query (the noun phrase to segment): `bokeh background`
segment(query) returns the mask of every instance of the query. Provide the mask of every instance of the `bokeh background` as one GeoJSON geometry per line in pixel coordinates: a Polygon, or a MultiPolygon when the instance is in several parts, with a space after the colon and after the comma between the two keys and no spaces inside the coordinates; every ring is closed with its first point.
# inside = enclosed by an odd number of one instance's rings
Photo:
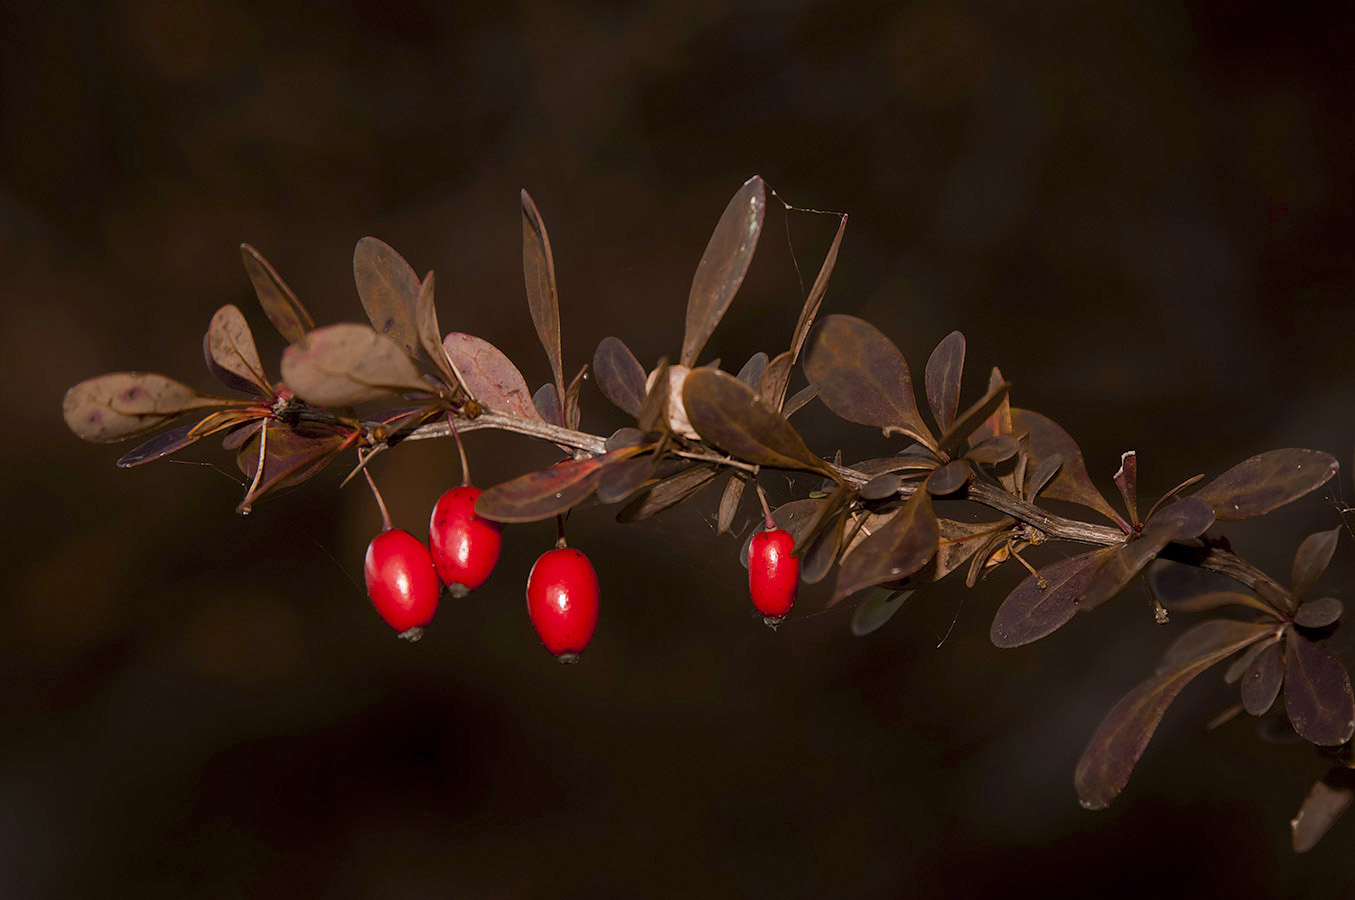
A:
{"type": "MultiPolygon", "coordinates": [[[[1070,773],[1092,728],[1183,625],[1154,626],[1141,588],[1034,647],[998,652],[986,641],[990,614],[1020,573],[1004,569],[974,592],[946,583],[918,596],[877,634],[852,638],[849,607],[824,612],[828,584],[806,588],[794,618],[773,634],[751,614],[733,539],[713,535],[718,487],[662,518],[623,529],[603,507],[576,514],[570,536],[596,560],[604,591],[604,618],[583,665],[563,669],[537,644],[522,607],[525,572],[554,536],[550,523],[511,528],[498,572],[482,592],[445,606],[421,645],[399,643],[371,611],[360,587],[362,550],[380,521],[361,485],[336,491],[340,467],[238,519],[231,457],[208,444],[142,470],[115,470],[120,448],[81,444],[58,413],[65,388],[102,371],[149,368],[209,387],[198,342],[214,309],[232,301],[248,312],[273,372],[282,346],[251,297],[236,245],[255,243],[324,322],[362,319],[349,268],[354,241],[374,233],[438,276],[441,323],[499,343],[536,385],[549,377],[522,296],[517,190],[530,188],[551,230],[561,286],[566,366],[577,370],[605,334],[621,335],[647,363],[678,350],[688,283],[712,225],[740,182],[758,172],[793,205],[848,211],[852,219],[825,309],[871,318],[921,367],[933,344],[955,327],[969,336],[969,398],[999,363],[1019,404],[1051,414],[1076,435],[1105,491],[1123,449],[1137,448],[1146,495],[1276,446],[1317,446],[1349,461],[1352,439],[1352,15],[1333,4],[1238,2],[806,2],[630,4],[333,3],[322,11],[223,0],[75,2],[5,3],[0,49],[0,330],[9,434],[0,446],[8,537],[0,632],[0,891],[5,897],[446,896],[981,896],[1092,891],[1101,896],[1337,896],[1351,891],[1349,821],[1305,858],[1289,853],[1287,821],[1323,764],[1306,748],[1260,742],[1248,721],[1206,733],[1200,724],[1234,698],[1211,673],[1172,710],[1119,803],[1100,815],[1077,807],[1070,773]]],[[[812,279],[834,221],[771,206],[755,269],[709,349],[731,364],[784,345],[801,303],[795,263],[812,279]]],[[[421,535],[435,497],[457,478],[452,447],[432,441],[387,455],[375,468],[398,521],[421,535]]],[[[1339,522],[1340,484],[1228,536],[1281,577],[1302,535],[1339,522]]],[[[554,459],[548,447],[480,432],[467,439],[478,483],[492,483],[554,459]]],[[[813,447],[861,459],[891,446],[814,405],[796,418],[813,447]]],[[[590,386],[584,426],[605,434],[623,421],[590,386]]],[[[1344,542],[1326,589],[1346,598],[1355,550],[1344,542]]]]}

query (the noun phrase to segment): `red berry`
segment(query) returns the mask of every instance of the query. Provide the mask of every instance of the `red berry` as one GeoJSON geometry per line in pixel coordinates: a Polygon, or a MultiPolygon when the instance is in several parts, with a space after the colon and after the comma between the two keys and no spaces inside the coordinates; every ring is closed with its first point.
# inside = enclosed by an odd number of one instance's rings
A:
{"type": "Polygon", "coordinates": [[[432,619],[438,605],[440,586],[429,552],[425,545],[407,531],[395,529],[382,532],[370,543],[366,555],[364,573],[369,597],[381,617],[403,637],[413,641],[422,636],[422,630],[432,619]]]}
{"type": "Polygon", "coordinates": [[[783,528],[755,533],[749,548],[749,588],[754,605],[768,620],[768,624],[775,624],[791,610],[797,594],[799,581],[799,560],[791,554],[795,543],[793,537],[783,528]]]}
{"type": "Polygon", "coordinates": [[[538,559],[530,572],[526,593],[529,616],[535,629],[547,649],[563,662],[574,662],[591,641],[599,617],[600,595],[596,573],[591,563],[583,553],[574,548],[558,548],[547,552],[538,559]]]}
{"type": "Polygon", "coordinates": [[[502,524],[480,517],[474,513],[474,503],[482,492],[478,488],[464,486],[447,491],[436,504],[430,520],[429,543],[433,561],[441,581],[449,587],[454,596],[462,596],[486,583],[498,561],[502,543],[502,524]]]}

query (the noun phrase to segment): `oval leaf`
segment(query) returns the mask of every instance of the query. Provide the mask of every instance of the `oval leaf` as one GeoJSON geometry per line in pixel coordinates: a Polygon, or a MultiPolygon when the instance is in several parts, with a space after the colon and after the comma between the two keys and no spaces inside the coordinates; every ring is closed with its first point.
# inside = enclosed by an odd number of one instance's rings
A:
{"type": "Polygon", "coordinates": [[[954,493],[967,484],[972,474],[968,459],[956,459],[937,468],[928,476],[925,482],[925,489],[934,496],[943,496],[954,493]]]}
{"type": "Polygon", "coordinates": [[[548,358],[558,391],[564,392],[558,296],[552,252],[548,234],[535,203],[525,188],[521,193],[522,221],[522,250],[524,281],[530,312],[536,331],[548,358]]]}
{"type": "Polygon", "coordinates": [[[718,469],[707,466],[692,466],[664,479],[644,490],[617,514],[618,521],[631,522],[644,520],[692,498],[716,477],[718,469]]]}
{"type": "Polygon", "coordinates": [[[1320,487],[1335,474],[1339,467],[1334,457],[1320,451],[1290,448],[1271,451],[1251,457],[1212,481],[1194,495],[1210,504],[1219,520],[1246,519],[1266,514],[1320,487]]]}
{"type": "Polygon", "coordinates": [[[429,387],[403,348],[364,325],[345,322],[313,330],[285,350],[282,359],[282,375],[289,388],[306,403],[324,407],[345,407],[372,400],[387,394],[408,391],[426,393],[429,387]]]}
{"type": "Polygon", "coordinates": [[[565,427],[563,409],[554,383],[547,382],[536,391],[532,398],[534,407],[541,418],[549,424],[559,427],[565,427]]]}
{"type": "Polygon", "coordinates": [[[1208,505],[1194,497],[1175,501],[1163,509],[1147,522],[1137,536],[1115,549],[1095,575],[1082,598],[1081,607],[1083,611],[1094,609],[1116,595],[1129,584],[1131,580],[1171,542],[1193,538],[1203,534],[1214,521],[1213,511],[1208,505]]]}
{"type": "Polygon", "coordinates": [[[1343,605],[1341,601],[1333,597],[1325,597],[1310,601],[1302,605],[1294,616],[1294,623],[1302,627],[1316,629],[1324,628],[1338,621],[1343,613],[1343,605]]]}
{"type": "Polygon", "coordinates": [[[1291,578],[1291,591],[1296,599],[1302,599],[1308,592],[1330,563],[1344,526],[1338,526],[1330,530],[1309,535],[1301,544],[1294,559],[1291,578]]]}
{"type": "Polygon", "coordinates": [[[622,460],[603,467],[597,486],[598,501],[606,505],[622,501],[640,489],[651,477],[654,470],[654,460],[650,455],[622,460]]]}
{"type": "Polygon", "coordinates": [[[63,400],[63,415],[68,426],[78,437],[91,442],[110,443],[146,434],[189,411],[241,405],[240,401],[205,395],[175,380],[156,373],[123,372],[108,374],[84,381],[69,389],[63,400]]]}
{"type": "Polygon", "coordinates": [[[1270,710],[1281,688],[1284,674],[1284,666],[1282,646],[1277,642],[1264,647],[1251,662],[1241,680],[1241,696],[1244,708],[1252,716],[1261,716],[1270,710]]]}
{"type": "Polygon", "coordinates": [[[627,346],[618,338],[608,336],[599,343],[593,359],[593,368],[598,386],[606,398],[621,410],[634,417],[638,416],[645,397],[645,372],[627,346]]]}
{"type": "Polygon", "coordinates": [[[261,254],[249,244],[243,242],[240,247],[244,265],[261,306],[269,319],[278,331],[289,343],[293,343],[315,328],[314,320],[293,292],[261,254]]]}
{"type": "Polygon", "coordinates": [[[927,398],[934,420],[942,433],[950,430],[957,413],[966,347],[964,336],[957,330],[944,337],[929,357],[925,371],[925,382],[927,398]]]}
{"type": "Polygon", "coordinates": [[[858,318],[839,314],[825,317],[815,329],[806,349],[803,366],[807,377],[819,390],[820,399],[836,414],[846,420],[907,435],[933,449],[936,441],[919,417],[907,363],[899,349],[874,326],[858,318]]]}
{"type": "Polygon", "coordinates": [[[850,626],[852,634],[856,636],[864,636],[877,630],[885,624],[914,592],[910,590],[900,591],[889,591],[881,589],[872,592],[855,609],[850,626]]]}
{"type": "Polygon", "coordinates": [[[842,562],[830,606],[856,591],[886,582],[897,581],[920,570],[937,551],[939,540],[939,526],[926,491],[918,490],[898,514],[883,527],[860,543],[842,562]]]}
{"type": "Polygon", "coordinates": [[[1095,573],[1115,548],[1099,548],[1049,565],[1039,570],[1038,576],[1032,575],[1025,578],[1001,605],[990,628],[990,638],[995,647],[1012,648],[1024,645],[1049,635],[1066,623],[1077,613],[1080,598],[1095,573]],[[1042,577],[1047,587],[1040,588],[1039,581],[1042,577]]]}
{"type": "Polygon", "coordinates": [[[511,523],[539,521],[567,511],[582,502],[596,487],[604,463],[610,460],[623,459],[634,455],[634,447],[595,457],[579,460],[568,460],[541,471],[532,472],[488,489],[476,500],[475,513],[493,521],[511,523]]]}
{"type": "Polygon", "coordinates": [[[765,211],[765,192],[763,180],[754,175],[740,189],[729,202],[708,242],[695,274],[689,296],[684,338],[680,364],[692,366],[730,304],[745,276],[759,238],[765,211]]]}
{"type": "Polygon", "coordinates": [[[765,352],[757,351],[745,364],[736,376],[739,380],[753,390],[758,390],[763,374],[766,370],[769,358],[765,352]]]}
{"type": "Polygon", "coordinates": [[[462,377],[465,388],[482,406],[497,412],[529,419],[541,420],[524,378],[514,364],[497,348],[486,340],[464,333],[452,332],[445,336],[443,344],[445,351],[462,377]]]}
{"type": "Polygon", "coordinates": [[[417,359],[425,359],[419,336],[417,309],[421,283],[415,272],[402,256],[386,243],[368,235],[356,243],[353,259],[353,270],[356,287],[363,306],[374,329],[395,343],[405,355],[417,359]]]}
{"type": "Polygon", "coordinates": [[[1043,492],[1046,497],[1082,505],[1095,510],[1119,526],[1123,521],[1095,487],[1087,471],[1081,450],[1073,439],[1061,426],[1044,416],[1028,410],[1015,408],[1011,410],[1014,433],[1029,435],[1030,464],[1038,468],[1045,459],[1057,455],[1062,458],[1062,464],[1043,492]]]}
{"type": "Polygon", "coordinates": [[[1291,632],[1287,641],[1284,684],[1285,704],[1291,724],[1300,736],[1311,743],[1321,746],[1335,746],[1350,740],[1355,731],[1355,702],[1346,668],[1335,656],[1311,641],[1291,632]]]}
{"type": "Polygon", "coordinates": [[[737,379],[717,369],[699,368],[691,372],[683,384],[683,403],[692,426],[703,439],[740,459],[759,465],[816,471],[836,479],[834,469],[810,451],[794,428],[784,417],[760,403],[757,394],[737,379]]]}
{"type": "Polygon", "coordinates": [[[274,391],[264,372],[251,331],[242,313],[236,306],[229,304],[220,308],[213,317],[204,339],[204,351],[209,369],[228,387],[270,398],[274,391]]]}
{"type": "Polygon", "coordinates": [[[717,517],[717,535],[726,533],[730,528],[742,497],[746,483],[744,478],[740,473],[734,472],[728,482],[722,494],[717,517]]]}

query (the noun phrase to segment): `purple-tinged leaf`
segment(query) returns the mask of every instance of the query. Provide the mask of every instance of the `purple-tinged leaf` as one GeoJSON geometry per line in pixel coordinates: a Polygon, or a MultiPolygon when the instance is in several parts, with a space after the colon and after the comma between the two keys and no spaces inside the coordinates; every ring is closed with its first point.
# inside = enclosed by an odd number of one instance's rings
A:
{"type": "Polygon", "coordinates": [[[644,520],[692,498],[716,477],[719,470],[713,467],[696,465],[661,480],[650,488],[645,489],[621,510],[617,516],[619,522],[632,522],[644,520]]]}
{"type": "Polygon", "coordinates": [[[1175,499],[1179,493],[1202,480],[1205,476],[1202,474],[1198,474],[1185,480],[1169,491],[1164,494],[1156,501],[1143,520],[1151,519],[1156,513],[1158,509],[1175,499]]]}
{"type": "Polygon", "coordinates": [[[935,422],[942,433],[948,432],[955,421],[960,393],[966,346],[963,334],[957,330],[944,337],[930,356],[925,369],[925,383],[928,402],[935,422]]]}
{"type": "Polygon", "coordinates": [[[641,431],[648,433],[662,432],[667,433],[671,432],[669,410],[673,397],[671,372],[673,368],[664,357],[646,379],[644,399],[637,415],[637,423],[641,431]]]}
{"type": "Polygon", "coordinates": [[[1250,714],[1258,717],[1269,711],[1279,693],[1283,682],[1284,670],[1283,649],[1279,641],[1266,646],[1250,663],[1241,680],[1241,696],[1244,708],[1250,714]]]}
{"type": "Polygon", "coordinates": [[[1026,409],[1012,409],[1012,421],[1015,432],[1029,435],[1030,459],[1038,468],[1043,460],[1055,455],[1062,457],[1062,465],[1044,491],[1046,497],[1082,505],[1097,511],[1114,523],[1123,526],[1123,521],[1095,487],[1087,471],[1081,450],[1073,439],[1061,426],[1044,416],[1026,409]]]}
{"type": "Polygon", "coordinates": [[[531,420],[542,420],[532,400],[531,393],[521,373],[508,357],[489,342],[468,334],[452,332],[445,336],[443,344],[447,354],[462,377],[464,386],[474,399],[486,408],[498,413],[512,415],[531,420]]]}
{"type": "Polygon", "coordinates": [[[1091,739],[1076,768],[1074,782],[1082,807],[1093,810],[1106,808],[1122,790],[1167,709],[1188,683],[1205,670],[1263,637],[1270,631],[1270,626],[1256,625],[1254,633],[1240,636],[1236,643],[1222,647],[1177,669],[1156,674],[1133,689],[1111,709],[1091,739]]]}
{"type": "Polygon", "coordinates": [[[838,227],[825,259],[807,297],[797,322],[791,343],[790,358],[791,365],[798,358],[827,290],[829,281],[835,266],[848,217],[844,213],[840,219],[838,227]]]}
{"type": "Polygon", "coordinates": [[[196,442],[202,435],[193,434],[194,425],[185,425],[163,432],[137,447],[117,460],[117,466],[123,468],[135,467],[161,458],[174,453],[196,442]]]}
{"type": "Polygon", "coordinates": [[[550,241],[537,207],[525,188],[521,192],[524,282],[532,320],[549,361],[558,391],[563,395],[564,389],[558,293],[550,241]]]}
{"type": "Polygon", "coordinates": [[[794,534],[795,541],[792,553],[802,559],[802,571],[810,544],[816,541],[823,531],[852,500],[851,489],[845,484],[838,484],[833,486],[831,493],[818,504],[813,514],[800,530],[794,534]]]}
{"type": "Polygon", "coordinates": [[[1039,462],[1026,480],[1024,496],[1027,500],[1034,501],[1060,471],[1063,461],[1061,454],[1054,453],[1039,462]]]}
{"type": "MultiPolygon", "coordinates": [[[[987,421],[1007,399],[1010,383],[1003,382],[991,388],[986,395],[957,417],[950,428],[942,437],[939,445],[941,452],[952,455],[957,454],[969,439],[979,431],[983,422],[987,421]]],[[[990,439],[984,436],[979,442],[990,439]]]]}
{"type": "Polygon", "coordinates": [[[646,443],[646,435],[638,429],[629,427],[624,427],[619,429],[607,438],[604,446],[606,451],[611,451],[625,447],[638,446],[646,443]]]}
{"type": "Polygon", "coordinates": [[[272,386],[265,374],[250,328],[242,313],[236,306],[229,304],[220,308],[213,317],[204,338],[204,354],[209,370],[227,387],[264,397],[272,397],[272,386]]]}
{"type": "Polygon", "coordinates": [[[877,630],[885,624],[914,592],[911,590],[897,591],[878,589],[873,591],[857,606],[852,618],[850,627],[853,635],[864,636],[877,630]]]}
{"type": "Polygon", "coordinates": [[[63,414],[68,427],[79,437],[90,442],[111,443],[147,434],[187,412],[241,406],[241,400],[205,395],[173,379],[155,373],[122,372],[103,375],[81,382],[67,391],[63,401],[63,414]]]}
{"type": "Polygon", "coordinates": [[[1266,514],[1318,488],[1332,477],[1339,468],[1337,461],[1330,455],[1319,451],[1291,448],[1271,451],[1254,456],[1235,466],[1199,490],[1194,496],[1210,504],[1219,520],[1246,519],[1266,514]]]}
{"type": "Polygon", "coordinates": [[[717,369],[699,368],[691,372],[683,385],[683,398],[687,414],[694,429],[706,441],[745,461],[779,468],[802,469],[819,472],[829,477],[836,477],[834,470],[807,447],[800,436],[784,417],[760,403],[757,394],[735,378],[717,369]]]}
{"type": "Polygon", "coordinates": [[[260,435],[266,438],[263,475],[237,508],[237,512],[247,513],[254,502],[270,492],[302,483],[320,472],[341,452],[353,442],[353,434],[339,428],[312,424],[293,426],[273,421],[243,444],[237,453],[237,464],[246,478],[253,481],[258,468],[260,435]]]}
{"type": "Polygon", "coordinates": [[[757,391],[761,383],[762,377],[768,365],[769,357],[765,352],[758,351],[747,361],[738,373],[736,377],[752,390],[757,391]]]}
{"type": "Polygon", "coordinates": [[[842,562],[830,606],[861,589],[904,578],[924,567],[937,551],[939,539],[939,526],[926,491],[917,491],[894,517],[882,528],[862,541],[842,562]]]}
{"type": "Polygon", "coordinates": [[[259,432],[263,425],[265,420],[255,420],[236,427],[228,433],[222,442],[222,448],[226,450],[235,450],[259,432]]]}
{"type": "Polygon", "coordinates": [[[596,349],[593,361],[593,369],[600,390],[611,403],[631,416],[638,416],[646,395],[645,386],[646,376],[644,370],[626,345],[618,338],[609,336],[603,339],[596,349]]]}
{"type": "Polygon", "coordinates": [[[419,336],[417,309],[421,283],[415,272],[402,256],[386,243],[369,235],[358,241],[354,249],[353,270],[357,291],[374,330],[394,342],[406,356],[416,359],[426,359],[419,336]]]}
{"type": "Polygon", "coordinates": [[[1309,535],[1299,547],[1293,563],[1291,579],[1291,591],[1296,600],[1302,600],[1329,565],[1340,537],[1343,526],[1338,526],[1328,531],[1320,532],[1309,535]]]}
{"type": "Polygon", "coordinates": [[[729,202],[710,238],[697,268],[690,290],[683,345],[680,363],[689,367],[693,365],[719,322],[727,310],[743,280],[756,248],[765,213],[765,192],[763,180],[754,175],[740,189],[729,202]]]}
{"type": "Polygon", "coordinates": [[[428,387],[404,349],[363,324],[336,324],[313,330],[287,348],[282,356],[282,377],[294,394],[309,404],[324,407],[345,407],[404,391],[426,392],[428,387]]]}
{"type": "Polygon", "coordinates": [[[461,383],[461,377],[447,354],[442,342],[442,334],[438,319],[434,297],[435,289],[435,277],[433,272],[429,271],[420,285],[415,303],[415,312],[418,338],[424,357],[432,362],[443,382],[450,388],[461,383]]]}
{"type": "Polygon", "coordinates": [[[785,351],[770,361],[755,383],[749,384],[757,390],[764,404],[774,411],[781,412],[792,371],[793,359],[792,351],[785,351]]]}
{"type": "Polygon", "coordinates": [[[887,433],[902,433],[933,449],[937,443],[923,422],[917,408],[908,365],[899,349],[872,324],[851,316],[836,314],[824,318],[814,330],[805,350],[803,365],[808,380],[818,387],[820,399],[838,416],[849,421],[883,429],[887,433]]]}
{"type": "Polygon", "coordinates": [[[1008,530],[1014,522],[1009,517],[995,522],[961,522],[938,517],[938,546],[936,554],[920,569],[908,577],[907,583],[911,585],[929,584],[944,578],[986,547],[1002,544],[1010,537],[1008,530]]]}
{"type": "Polygon", "coordinates": [[[717,535],[726,533],[731,527],[747,482],[741,473],[735,472],[728,481],[721,497],[717,520],[717,535]]]}
{"type": "Polygon", "coordinates": [[[801,580],[807,584],[816,584],[826,576],[836,561],[843,542],[845,525],[849,516],[844,512],[835,515],[819,529],[818,533],[799,555],[801,560],[800,571],[801,580]]]}
{"type": "Polygon", "coordinates": [[[269,319],[285,340],[294,343],[315,327],[315,321],[293,292],[261,254],[249,244],[243,243],[240,247],[244,265],[261,306],[269,319]]]}
{"type": "Polygon", "coordinates": [[[1202,535],[1215,520],[1210,506],[1192,497],[1176,501],[1162,510],[1146,523],[1139,534],[1118,547],[1097,572],[1081,600],[1082,611],[1094,609],[1117,594],[1150,562],[1171,542],[1190,539],[1202,535]]]}
{"type": "Polygon", "coordinates": [[[1345,666],[1327,650],[1291,631],[1288,637],[1284,678],[1285,704],[1291,724],[1303,739],[1320,746],[1335,746],[1350,740],[1355,731],[1355,700],[1345,666]]]}
{"type": "Polygon", "coordinates": [[[1176,670],[1223,648],[1235,645],[1239,640],[1255,635],[1258,628],[1269,629],[1268,639],[1279,633],[1279,626],[1275,623],[1262,623],[1223,619],[1214,619],[1199,623],[1187,629],[1175,638],[1167,648],[1157,666],[1155,672],[1160,674],[1176,670]]]}
{"type": "Polygon", "coordinates": [[[599,456],[578,460],[567,460],[543,470],[526,474],[488,489],[476,500],[475,513],[485,518],[506,523],[532,522],[550,518],[567,511],[585,500],[595,489],[604,466],[629,459],[639,452],[637,448],[626,448],[599,456]]]}
{"type": "Polygon", "coordinates": [[[597,484],[597,496],[600,503],[607,504],[617,503],[627,498],[641,488],[652,476],[656,462],[650,454],[616,462],[603,468],[597,484]]]}
{"type": "Polygon", "coordinates": [[[928,493],[939,497],[954,493],[966,485],[972,476],[972,470],[968,460],[961,458],[947,463],[932,471],[925,481],[925,488],[928,493]]]}
{"type": "Polygon", "coordinates": [[[564,428],[564,417],[562,408],[555,384],[551,382],[546,382],[536,391],[532,398],[534,407],[542,419],[549,424],[564,428]]]}
{"type": "Polygon", "coordinates": [[[1024,579],[1002,603],[990,628],[990,640],[998,648],[1012,648],[1024,645],[1049,635],[1066,623],[1077,613],[1080,598],[1097,570],[1115,549],[1107,546],[1050,564],[1024,579]],[[1040,587],[1041,578],[1046,586],[1040,587]]]}
{"type": "Polygon", "coordinates": [[[1343,613],[1343,603],[1335,597],[1323,597],[1304,603],[1298,610],[1294,617],[1295,624],[1305,628],[1318,629],[1327,627],[1339,620],[1343,613]]]}
{"type": "Polygon", "coordinates": [[[1121,466],[1114,476],[1114,481],[1124,501],[1131,523],[1138,523],[1137,488],[1137,460],[1136,451],[1130,450],[1122,454],[1121,466]]]}
{"type": "MultiPolygon", "coordinates": [[[[1226,684],[1234,684],[1238,682],[1250,667],[1253,661],[1267,648],[1279,642],[1282,638],[1283,634],[1277,634],[1273,637],[1254,644],[1232,661],[1225,671],[1224,680],[1226,684]]],[[[1243,710],[1240,703],[1239,710],[1243,710]]]]}
{"type": "MultiPolygon", "coordinates": [[[[1009,396],[1005,396],[994,411],[969,437],[969,443],[975,444],[992,437],[1004,434],[1016,434],[1013,425],[1012,409],[1009,396]]],[[[1005,382],[998,367],[992,368],[988,385],[988,392],[992,392],[1005,382]]]]}
{"type": "Polygon", "coordinates": [[[861,499],[867,501],[878,501],[896,495],[902,483],[902,479],[897,473],[889,472],[874,477],[860,488],[858,494],[861,499]]]}
{"type": "Polygon", "coordinates": [[[1296,815],[1290,822],[1292,846],[1295,853],[1304,853],[1310,850],[1321,840],[1355,800],[1355,773],[1341,767],[1333,767],[1323,778],[1314,783],[1296,815]]]}
{"type": "Polygon", "coordinates": [[[782,414],[788,418],[812,400],[818,395],[818,389],[816,385],[810,384],[788,399],[783,405],[782,414]]]}
{"type": "Polygon", "coordinates": [[[1009,460],[1019,452],[1019,440],[1008,434],[995,436],[982,441],[970,449],[965,455],[971,462],[993,465],[1009,460]]]}

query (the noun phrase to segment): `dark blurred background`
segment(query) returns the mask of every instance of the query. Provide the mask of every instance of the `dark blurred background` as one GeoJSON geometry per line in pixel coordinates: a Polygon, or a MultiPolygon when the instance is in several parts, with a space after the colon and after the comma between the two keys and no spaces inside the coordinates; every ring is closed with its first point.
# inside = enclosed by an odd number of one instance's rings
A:
{"type": "MultiPolygon", "coordinates": [[[[996,2],[507,5],[389,2],[304,11],[267,3],[128,1],[5,5],[0,51],[0,282],[9,436],[2,446],[9,571],[0,612],[0,894],[6,897],[354,896],[977,896],[1092,891],[1101,896],[1335,896],[1351,890],[1349,820],[1308,857],[1289,853],[1287,821],[1323,765],[1308,749],[1260,742],[1249,720],[1206,733],[1200,724],[1235,698],[1210,673],[1172,710],[1119,803],[1099,815],[1078,808],[1070,776],[1087,737],[1116,698],[1148,673],[1183,621],[1155,627],[1141,588],[1034,647],[998,652],[986,640],[992,610],[1021,574],[1008,566],[973,593],[947,583],[919,595],[877,634],[852,638],[849,607],[823,612],[829,585],[811,586],[778,634],[752,615],[734,540],[713,535],[718,487],[662,518],[623,529],[600,507],[575,515],[570,537],[596,560],[604,591],[603,623],[582,665],[563,669],[539,646],[522,609],[525,572],[554,536],[550,523],[510,528],[499,570],[485,589],[444,609],[421,645],[398,642],[372,612],[360,586],[362,554],[380,519],[361,485],[336,491],[341,467],[238,518],[232,458],[207,441],[173,462],[122,472],[112,464],[125,448],[81,444],[58,415],[63,390],[82,378],[122,368],[162,371],[209,389],[199,339],[216,307],[237,302],[251,319],[273,373],[282,345],[252,299],[236,245],[255,243],[323,322],[362,320],[349,265],[354,241],[375,233],[437,278],[442,325],[496,341],[537,385],[549,377],[523,301],[517,190],[531,189],[552,234],[562,296],[566,369],[578,369],[605,334],[621,335],[647,364],[679,348],[687,286],[710,230],[738,184],[758,172],[791,203],[852,214],[826,309],[866,316],[892,335],[919,372],[934,343],[955,327],[969,336],[968,398],[1000,363],[1019,404],[1054,416],[1077,437],[1105,491],[1123,449],[1137,448],[1145,495],[1275,446],[1313,446],[1349,461],[1352,438],[1352,13],[1333,4],[996,2]]],[[[771,205],[754,271],[708,350],[735,368],[755,350],[783,347],[801,304],[794,263],[812,280],[835,223],[771,205]]],[[[457,478],[452,447],[432,441],[393,452],[374,467],[398,521],[422,536],[434,498],[457,478]]],[[[1261,522],[1221,530],[1280,577],[1304,533],[1338,523],[1337,484],[1261,522]]],[[[490,484],[554,459],[548,447],[480,432],[467,438],[478,483],[490,484]]],[[[860,458],[893,446],[812,406],[796,418],[814,448],[860,458]]],[[[622,418],[589,386],[584,427],[607,434],[622,418]]],[[[1347,541],[1325,585],[1339,597],[1354,568],[1347,541]]],[[[790,496],[785,479],[766,479],[774,500],[790,496]]]]}

